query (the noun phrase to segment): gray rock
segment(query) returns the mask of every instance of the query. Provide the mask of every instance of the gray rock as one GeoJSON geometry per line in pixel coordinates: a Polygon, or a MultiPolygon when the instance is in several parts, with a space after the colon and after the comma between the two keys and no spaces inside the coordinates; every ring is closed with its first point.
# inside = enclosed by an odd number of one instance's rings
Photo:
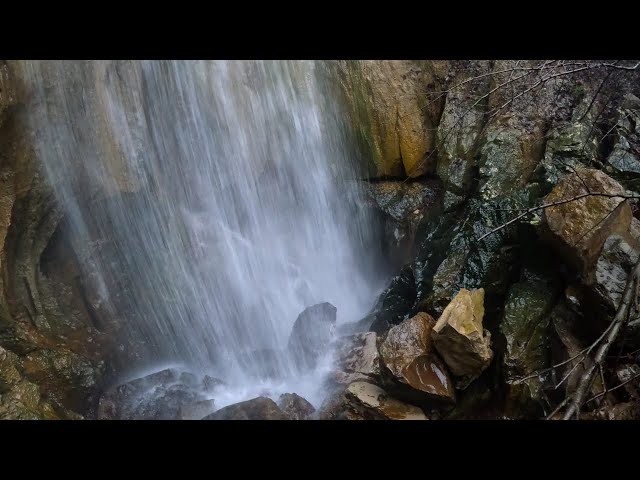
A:
{"type": "Polygon", "coordinates": [[[203,418],[203,420],[287,420],[287,417],[274,401],[266,397],[258,397],[253,399],[224,407],[216,412],[203,418]]]}
{"type": "Polygon", "coordinates": [[[279,398],[278,405],[284,414],[291,420],[308,420],[313,414],[316,411],[312,404],[302,397],[294,393],[284,393],[279,398]]]}
{"type": "Polygon", "coordinates": [[[292,356],[298,367],[302,370],[314,368],[319,357],[326,352],[327,348],[332,340],[335,327],[337,308],[326,302],[307,307],[298,317],[293,327],[288,344],[288,351],[292,356]]]}

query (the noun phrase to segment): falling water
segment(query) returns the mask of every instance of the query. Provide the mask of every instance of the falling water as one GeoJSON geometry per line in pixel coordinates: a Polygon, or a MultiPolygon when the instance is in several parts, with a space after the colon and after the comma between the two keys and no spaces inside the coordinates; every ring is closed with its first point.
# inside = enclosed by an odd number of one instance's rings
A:
{"type": "MultiPolygon", "coordinates": [[[[32,97],[29,115],[39,156],[71,224],[73,246],[89,268],[92,280],[116,316],[128,311],[125,328],[133,342],[143,343],[154,362],[178,362],[200,371],[213,372],[236,385],[237,394],[229,394],[229,402],[251,394],[262,379],[256,379],[244,360],[260,349],[284,349],[296,317],[306,307],[326,300],[337,307],[338,323],[358,320],[367,312],[378,288],[371,228],[354,186],[354,159],[325,63],[305,61],[210,61],[76,62],[32,61],[22,65],[32,97]]],[[[289,383],[281,387],[314,397],[317,379],[298,378],[291,364],[280,365],[289,383]]]]}

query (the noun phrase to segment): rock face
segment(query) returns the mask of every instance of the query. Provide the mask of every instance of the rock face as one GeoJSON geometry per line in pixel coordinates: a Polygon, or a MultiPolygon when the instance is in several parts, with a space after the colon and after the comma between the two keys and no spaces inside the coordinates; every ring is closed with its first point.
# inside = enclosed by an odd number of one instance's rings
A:
{"type": "Polygon", "coordinates": [[[274,401],[266,397],[259,397],[243,402],[227,406],[210,415],[203,418],[203,420],[287,420],[287,417],[274,401]]]}
{"type": "Polygon", "coordinates": [[[466,377],[466,381],[470,381],[476,378],[487,368],[493,357],[493,353],[490,347],[491,341],[491,336],[489,332],[483,329],[484,305],[484,289],[468,290],[462,289],[445,309],[442,315],[434,327],[432,335],[434,345],[454,376],[466,377]]]}
{"type": "Polygon", "coordinates": [[[310,369],[314,368],[319,357],[325,352],[333,337],[336,320],[337,309],[329,303],[325,303],[317,304],[307,308],[299,315],[293,327],[289,340],[288,349],[299,367],[305,369],[310,369]]]}
{"type": "Polygon", "coordinates": [[[13,363],[19,372],[22,380],[1,393],[0,415],[9,418],[75,418],[88,413],[93,402],[93,392],[104,370],[103,360],[111,345],[111,331],[114,324],[91,301],[93,293],[89,285],[82,285],[79,261],[68,247],[61,229],[63,214],[57,206],[52,189],[45,180],[32,142],[33,138],[25,115],[30,97],[20,76],[19,63],[0,61],[0,347],[16,357],[13,363]],[[8,400],[19,397],[30,402],[8,400]]]}
{"type": "Polygon", "coordinates": [[[454,388],[446,367],[433,348],[431,334],[435,322],[431,316],[422,312],[390,329],[380,347],[381,358],[391,381],[387,386],[396,386],[397,397],[422,403],[433,401],[451,402],[455,400],[454,388]]]}
{"type": "MultiPolygon", "coordinates": [[[[594,265],[606,240],[611,234],[628,232],[632,215],[628,202],[618,198],[590,196],[545,209],[544,214],[546,225],[544,232],[551,244],[559,254],[580,271],[586,274],[594,265]]],[[[544,203],[551,203],[566,200],[590,192],[596,192],[612,194],[625,192],[622,186],[602,172],[594,169],[578,168],[575,174],[568,174],[544,199],[544,203]]]]}
{"type": "Polygon", "coordinates": [[[417,177],[433,169],[435,165],[435,129],[444,104],[442,99],[430,99],[425,96],[425,88],[435,87],[445,65],[437,62],[409,61],[365,61],[338,61],[338,68],[354,128],[362,145],[370,155],[372,159],[368,167],[369,175],[373,177],[417,177]]]}
{"type": "Polygon", "coordinates": [[[340,384],[346,385],[358,380],[370,380],[378,378],[380,374],[380,358],[377,346],[377,335],[373,331],[340,338],[336,341],[334,357],[334,361],[335,369],[332,375],[332,380],[340,384]]]}
{"type": "Polygon", "coordinates": [[[347,387],[336,392],[328,398],[320,409],[319,419],[324,420],[428,420],[422,410],[415,406],[407,404],[392,397],[380,387],[368,382],[358,381],[352,383],[347,387]]]}
{"type": "Polygon", "coordinates": [[[285,393],[280,396],[278,403],[279,407],[287,418],[291,420],[307,420],[312,416],[316,409],[306,400],[302,397],[294,393],[285,393]]]}
{"type": "Polygon", "coordinates": [[[453,90],[447,94],[444,110],[438,126],[437,137],[439,147],[438,151],[437,174],[444,181],[446,190],[445,205],[447,209],[457,205],[462,201],[473,185],[473,172],[476,165],[476,156],[480,141],[484,120],[485,103],[476,101],[490,89],[490,76],[485,76],[486,81],[464,83],[470,74],[479,75],[486,74],[490,69],[490,62],[482,61],[471,61],[468,69],[454,80],[454,84],[463,84],[458,88],[453,90]]]}

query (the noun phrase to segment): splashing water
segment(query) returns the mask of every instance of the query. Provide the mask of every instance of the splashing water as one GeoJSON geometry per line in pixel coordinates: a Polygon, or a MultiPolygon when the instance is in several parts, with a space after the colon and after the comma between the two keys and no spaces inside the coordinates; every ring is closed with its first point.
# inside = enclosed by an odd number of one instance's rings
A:
{"type": "Polygon", "coordinates": [[[281,364],[285,381],[256,378],[241,361],[261,349],[283,350],[299,312],[312,304],[328,301],[337,307],[338,323],[358,320],[366,313],[379,287],[371,221],[359,206],[359,193],[354,187],[355,164],[325,63],[307,61],[205,61],[79,62],[29,61],[21,66],[33,98],[28,112],[38,153],[68,219],[74,248],[85,261],[104,302],[117,314],[127,313],[125,329],[132,342],[142,342],[153,362],[179,362],[202,372],[213,372],[235,386],[216,403],[221,405],[249,398],[262,390],[294,391],[318,401],[318,375],[329,367],[325,360],[312,376],[298,377],[292,364],[281,364]]]}

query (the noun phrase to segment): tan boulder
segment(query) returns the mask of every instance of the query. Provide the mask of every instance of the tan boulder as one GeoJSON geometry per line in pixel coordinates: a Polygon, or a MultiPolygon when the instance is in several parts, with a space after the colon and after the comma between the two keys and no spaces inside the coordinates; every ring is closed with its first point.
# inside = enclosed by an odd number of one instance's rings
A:
{"type": "MultiPolygon", "coordinates": [[[[594,265],[607,238],[613,234],[625,234],[629,229],[632,217],[631,208],[625,199],[592,195],[555,206],[546,208],[543,215],[545,226],[543,233],[558,253],[583,274],[588,274],[594,265]]],[[[575,173],[569,174],[559,182],[543,201],[545,204],[567,200],[589,192],[612,194],[624,192],[624,188],[617,182],[599,170],[583,168],[578,168],[575,173]]]]}
{"type": "Polygon", "coordinates": [[[493,357],[493,353],[490,347],[491,337],[490,333],[483,329],[484,303],[484,289],[475,289],[471,291],[462,288],[445,309],[433,329],[432,335],[434,346],[454,375],[465,378],[470,381],[478,377],[489,365],[493,357]]]}
{"type": "Polygon", "coordinates": [[[422,311],[411,318],[406,320],[390,329],[380,347],[381,358],[397,388],[397,395],[411,401],[426,401],[434,399],[449,401],[455,401],[455,392],[446,367],[433,348],[431,336],[431,332],[435,322],[432,317],[422,311]]]}
{"type": "Polygon", "coordinates": [[[359,381],[351,384],[346,388],[345,396],[350,402],[356,410],[364,411],[368,411],[369,415],[362,415],[366,418],[396,420],[427,420],[427,418],[422,410],[415,406],[404,403],[389,396],[383,389],[376,385],[365,382],[359,381]]]}

